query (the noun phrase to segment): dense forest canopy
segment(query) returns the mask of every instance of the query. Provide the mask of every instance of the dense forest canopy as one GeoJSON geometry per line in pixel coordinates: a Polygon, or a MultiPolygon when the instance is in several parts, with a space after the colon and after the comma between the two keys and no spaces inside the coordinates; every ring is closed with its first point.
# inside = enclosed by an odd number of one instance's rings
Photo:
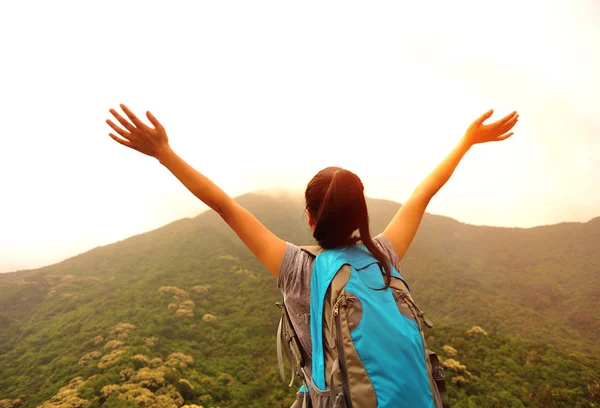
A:
{"type": "MultiPolygon", "coordinates": [[[[154,231],[101,247],[46,268],[0,274],[0,407],[168,406],[239,407],[284,407],[293,401],[294,390],[280,383],[276,363],[274,335],[279,309],[274,306],[279,297],[274,280],[215,213],[208,211],[192,219],[182,219],[154,231]]],[[[525,229],[467,225],[446,217],[426,214],[414,243],[402,262],[402,271],[419,303],[436,325],[428,334],[430,346],[444,358],[453,406],[462,407],[587,407],[600,406],[600,361],[598,357],[600,329],[600,217],[585,223],[568,223],[525,229]]],[[[300,197],[247,194],[237,200],[284,240],[302,245],[313,242],[303,215],[303,203],[300,197]]],[[[401,205],[387,200],[369,200],[372,232],[379,233],[401,205]]]]}

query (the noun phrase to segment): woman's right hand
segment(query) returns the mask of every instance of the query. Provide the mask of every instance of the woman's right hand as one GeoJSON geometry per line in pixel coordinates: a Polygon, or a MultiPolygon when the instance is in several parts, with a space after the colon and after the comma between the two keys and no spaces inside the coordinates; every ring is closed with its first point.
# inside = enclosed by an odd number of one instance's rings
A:
{"type": "Polygon", "coordinates": [[[487,124],[482,123],[493,115],[493,110],[489,110],[471,124],[468,128],[463,139],[463,141],[467,143],[468,147],[476,144],[504,140],[512,136],[514,132],[510,132],[517,122],[519,117],[518,113],[514,111],[493,123],[487,124]]]}
{"type": "Polygon", "coordinates": [[[162,155],[170,150],[168,142],[168,137],[164,128],[154,116],[148,110],[145,114],[154,127],[154,128],[146,125],[122,103],[120,107],[129,119],[129,121],[122,116],[114,109],[109,110],[114,117],[122,126],[122,128],[109,119],[105,121],[120,137],[112,133],[108,133],[110,137],[117,142],[123,145],[147,155],[157,158],[159,160],[162,155]]]}

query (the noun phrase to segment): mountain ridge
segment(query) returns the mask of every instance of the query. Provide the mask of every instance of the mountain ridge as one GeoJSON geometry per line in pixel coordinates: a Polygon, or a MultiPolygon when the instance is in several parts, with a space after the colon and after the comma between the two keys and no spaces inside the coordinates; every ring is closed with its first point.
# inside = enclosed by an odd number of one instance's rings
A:
{"type": "MultiPolygon", "coordinates": [[[[182,222],[195,220],[210,213],[216,214],[212,209],[208,208],[196,215],[192,217],[183,217],[151,230],[132,235],[126,238],[103,245],[96,246],[80,253],[76,254],[57,262],[39,267],[5,271],[0,273],[0,279],[2,279],[3,275],[35,271],[53,266],[98,249],[108,247],[143,235],[152,233],[175,224],[182,222]]],[[[424,217],[438,217],[439,220],[446,220],[460,225],[485,228],[492,228],[504,230],[519,230],[524,231],[556,226],[567,225],[600,224],[600,216],[596,217],[584,222],[574,221],[565,221],[552,224],[547,224],[528,227],[513,227],[497,226],[481,224],[472,224],[464,222],[452,217],[445,215],[426,212],[424,217]]],[[[291,200],[295,202],[303,200],[302,194],[263,192],[250,192],[234,197],[235,200],[242,203],[250,197],[265,197],[269,198],[291,200]]],[[[392,200],[366,197],[368,202],[378,202],[399,208],[403,204],[392,200]]],[[[304,212],[304,208],[300,208],[300,215],[304,212]]]]}
{"type": "MultiPolygon", "coordinates": [[[[427,291],[430,285],[442,291],[457,286],[443,275],[434,275],[437,270],[453,270],[453,274],[461,279],[458,289],[464,291],[483,290],[491,296],[501,296],[495,302],[503,302],[501,298],[511,297],[515,306],[526,307],[519,312],[531,315],[528,319],[535,321],[534,315],[541,313],[547,316],[552,312],[562,316],[557,309],[566,305],[573,309],[571,318],[562,318],[567,327],[574,327],[585,336],[586,329],[593,328],[592,332],[600,334],[600,320],[572,295],[576,292],[600,307],[599,301],[593,301],[600,283],[592,266],[600,264],[594,242],[600,238],[600,229],[595,228],[595,223],[565,223],[529,228],[482,227],[463,223],[452,218],[426,213],[414,241],[402,262],[403,273],[415,288],[427,291]],[[589,285],[581,285],[569,275],[566,279],[561,272],[567,266],[581,271],[577,279],[590,281],[589,285]],[[531,273],[532,279],[523,280],[518,273],[531,273]],[[511,279],[522,284],[513,289],[509,283],[511,279]]],[[[53,271],[53,273],[75,267],[83,270],[114,269],[116,265],[134,265],[140,261],[160,265],[177,263],[177,254],[191,250],[191,246],[216,241],[233,248],[246,259],[258,263],[244,245],[215,212],[208,210],[194,217],[181,219],[154,230],[136,235],[104,246],[97,247],[56,264],[41,268],[0,275],[0,282],[53,271]]],[[[286,241],[301,245],[314,243],[304,215],[304,205],[300,198],[287,195],[277,197],[251,193],[237,197],[238,202],[250,210],[277,235],[286,241]]],[[[388,200],[368,199],[371,216],[371,230],[374,235],[382,231],[401,205],[388,200]]],[[[451,313],[437,318],[446,324],[454,320],[451,313]]],[[[432,293],[424,301],[426,306],[439,295],[432,293]]],[[[499,328],[506,327],[507,323],[497,322],[499,328]]]]}

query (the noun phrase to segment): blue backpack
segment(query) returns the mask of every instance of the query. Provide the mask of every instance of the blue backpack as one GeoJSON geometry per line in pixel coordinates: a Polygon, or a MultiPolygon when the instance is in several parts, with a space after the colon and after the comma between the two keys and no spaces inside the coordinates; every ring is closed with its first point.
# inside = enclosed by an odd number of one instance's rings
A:
{"type": "Polygon", "coordinates": [[[322,251],[320,247],[301,247],[315,258],[311,279],[310,322],[312,345],[312,379],[306,372],[300,346],[285,307],[285,301],[279,305],[282,309],[282,317],[278,326],[277,347],[280,374],[284,381],[283,355],[287,356],[292,368],[291,386],[296,374],[304,384],[299,391],[299,396],[293,407],[336,408],[444,408],[449,406],[446,392],[444,371],[436,355],[427,348],[423,332],[423,325],[433,327],[412,299],[408,285],[393,267],[390,287],[383,290],[384,278],[380,264],[362,244],[347,248],[322,251]]]}

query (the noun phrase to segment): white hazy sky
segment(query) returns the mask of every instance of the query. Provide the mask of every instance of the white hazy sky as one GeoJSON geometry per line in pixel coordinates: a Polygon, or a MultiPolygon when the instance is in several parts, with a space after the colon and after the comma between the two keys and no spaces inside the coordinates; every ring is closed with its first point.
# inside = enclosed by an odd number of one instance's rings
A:
{"type": "Polygon", "coordinates": [[[3,1],[0,10],[0,272],[51,264],[89,249],[150,230],[182,217],[194,216],[206,208],[154,160],[116,144],[107,135],[108,109],[124,102],[141,115],[149,108],[166,127],[175,151],[233,195],[260,189],[282,188],[301,191],[314,173],[328,165],[346,166],[363,178],[369,196],[402,201],[451,149],[470,122],[490,107],[496,109],[496,118],[516,109],[521,113],[515,136],[507,141],[471,150],[449,183],[432,202],[428,211],[451,216],[467,223],[523,227],[567,221],[586,221],[600,214],[600,3],[596,0],[565,0],[316,2],[252,1],[94,1],[3,1]]]}

